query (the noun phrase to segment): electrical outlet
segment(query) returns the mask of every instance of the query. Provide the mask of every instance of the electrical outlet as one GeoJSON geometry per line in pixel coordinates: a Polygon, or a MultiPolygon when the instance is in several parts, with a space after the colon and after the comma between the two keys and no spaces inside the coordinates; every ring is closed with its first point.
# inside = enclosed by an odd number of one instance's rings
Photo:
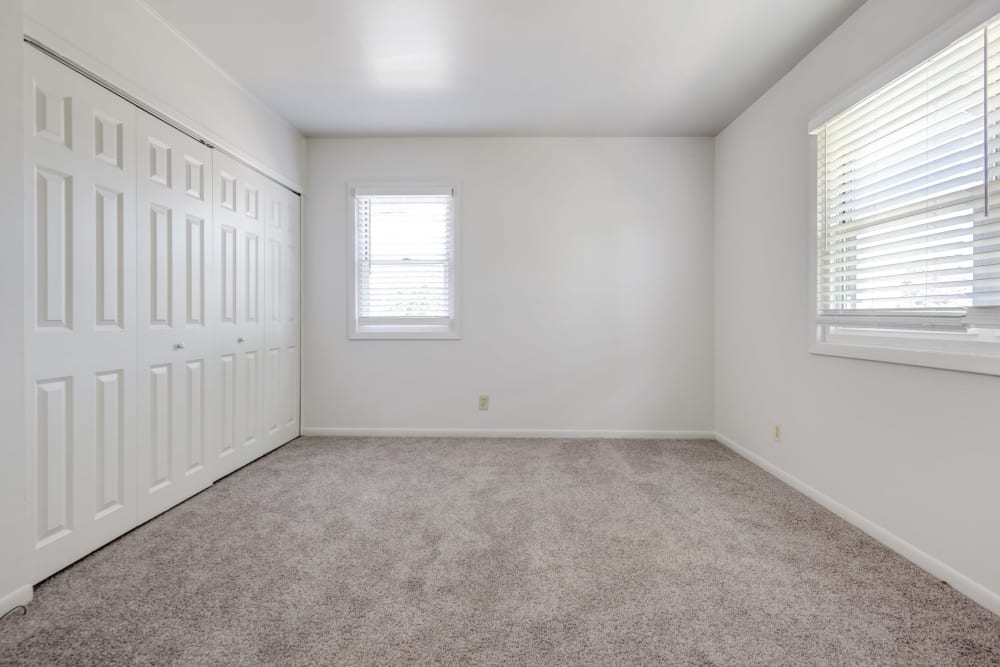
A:
{"type": "Polygon", "coordinates": [[[782,428],[781,424],[774,424],[774,442],[782,442],[782,428]]]}
{"type": "Polygon", "coordinates": [[[478,406],[479,410],[484,411],[489,410],[490,396],[486,395],[479,396],[479,401],[478,406]]]}

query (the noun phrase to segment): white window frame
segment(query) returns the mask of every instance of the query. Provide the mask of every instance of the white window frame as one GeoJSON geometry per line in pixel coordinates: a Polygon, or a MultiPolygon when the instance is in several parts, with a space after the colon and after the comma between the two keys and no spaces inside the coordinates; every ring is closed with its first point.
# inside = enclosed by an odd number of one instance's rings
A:
{"type": "Polygon", "coordinates": [[[352,182],[347,185],[347,206],[346,215],[348,235],[347,253],[348,257],[347,304],[348,338],[352,340],[379,339],[396,340],[461,340],[461,282],[460,189],[457,183],[425,182],[352,182]],[[443,189],[450,189],[452,194],[452,270],[450,274],[451,317],[449,325],[433,324],[429,325],[400,322],[375,325],[369,324],[363,325],[359,323],[358,300],[358,288],[357,221],[355,213],[355,196],[358,191],[386,194],[437,194],[443,189]]]}
{"type": "Polygon", "coordinates": [[[954,331],[926,329],[915,325],[912,331],[838,326],[820,322],[818,315],[818,226],[816,217],[818,208],[818,160],[819,152],[816,131],[833,118],[948,47],[955,41],[1000,13],[1000,0],[980,0],[827,105],[810,120],[808,130],[810,137],[810,180],[808,252],[809,261],[808,290],[809,297],[808,320],[809,349],[812,354],[892,363],[1000,376],[1000,332],[993,330],[954,331]]]}

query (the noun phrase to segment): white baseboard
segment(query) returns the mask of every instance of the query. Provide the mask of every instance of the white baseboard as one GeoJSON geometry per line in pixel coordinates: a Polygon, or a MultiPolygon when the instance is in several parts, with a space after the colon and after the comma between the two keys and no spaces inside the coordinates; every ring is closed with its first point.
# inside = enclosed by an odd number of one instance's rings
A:
{"type": "Polygon", "coordinates": [[[692,430],[591,430],[533,429],[495,429],[411,428],[352,428],[304,427],[300,430],[303,436],[407,437],[527,438],[605,439],[715,439],[714,431],[692,430]]]}
{"type": "Polygon", "coordinates": [[[721,433],[715,433],[715,439],[733,451],[805,495],[926,571],[936,578],[945,581],[952,587],[992,612],[1000,616],[1000,594],[991,590],[930,555],[886,529],[778,467],[761,456],[747,449],[721,433]]]}
{"type": "Polygon", "coordinates": [[[33,588],[29,585],[25,585],[1,597],[0,598],[0,616],[19,606],[26,605],[33,599],[33,588]]]}

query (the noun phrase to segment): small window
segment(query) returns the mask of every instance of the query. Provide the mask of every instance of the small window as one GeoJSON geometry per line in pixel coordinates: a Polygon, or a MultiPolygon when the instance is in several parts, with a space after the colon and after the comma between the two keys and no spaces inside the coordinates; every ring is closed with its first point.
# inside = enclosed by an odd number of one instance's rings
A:
{"type": "Polygon", "coordinates": [[[985,372],[1000,368],[995,361],[982,366],[956,359],[961,356],[1000,356],[1000,117],[1000,21],[994,18],[814,129],[817,151],[816,299],[817,352],[985,372]],[[937,352],[939,359],[897,354],[900,350],[937,352]],[[862,347],[875,352],[856,353],[862,347]]]}
{"type": "Polygon", "coordinates": [[[382,186],[355,186],[350,189],[353,268],[350,288],[349,338],[459,338],[457,297],[455,188],[451,186],[386,185],[382,186]]]}

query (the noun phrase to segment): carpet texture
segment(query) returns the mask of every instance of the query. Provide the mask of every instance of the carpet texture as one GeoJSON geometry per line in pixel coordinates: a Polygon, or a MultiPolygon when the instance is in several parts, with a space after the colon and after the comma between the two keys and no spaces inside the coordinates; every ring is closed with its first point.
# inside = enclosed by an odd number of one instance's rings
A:
{"type": "Polygon", "coordinates": [[[26,616],[9,618],[0,625],[0,664],[162,664],[185,665],[441,664],[904,665],[1000,665],[1000,619],[983,609],[719,444],[705,441],[390,439],[301,439],[274,452],[41,584],[26,616]]]}

